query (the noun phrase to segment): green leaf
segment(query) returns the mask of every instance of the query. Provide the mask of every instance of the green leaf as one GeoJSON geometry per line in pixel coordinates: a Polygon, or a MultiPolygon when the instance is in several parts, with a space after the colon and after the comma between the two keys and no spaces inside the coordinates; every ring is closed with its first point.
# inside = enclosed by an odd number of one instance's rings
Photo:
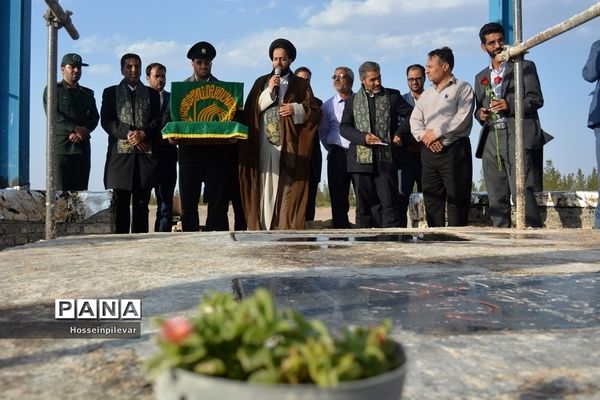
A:
{"type": "Polygon", "coordinates": [[[217,376],[221,376],[225,374],[226,370],[225,364],[222,360],[218,359],[210,359],[197,364],[194,368],[193,367],[194,372],[201,374],[217,376]]]}

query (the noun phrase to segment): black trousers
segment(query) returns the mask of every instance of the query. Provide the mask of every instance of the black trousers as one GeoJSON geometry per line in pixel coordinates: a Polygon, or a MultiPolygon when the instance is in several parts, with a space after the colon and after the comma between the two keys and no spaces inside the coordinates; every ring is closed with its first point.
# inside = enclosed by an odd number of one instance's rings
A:
{"type": "Polygon", "coordinates": [[[316,208],[316,198],[321,177],[322,163],[322,155],[320,147],[320,143],[318,135],[315,135],[311,157],[311,162],[308,183],[308,198],[305,216],[305,221],[314,221],[316,208]]]}
{"type": "Polygon", "coordinates": [[[338,229],[345,229],[351,227],[348,217],[348,213],[350,207],[348,198],[352,176],[347,170],[347,150],[340,146],[334,145],[330,145],[327,158],[327,168],[328,184],[331,206],[333,228],[338,229]]]}
{"type": "Polygon", "coordinates": [[[356,222],[359,228],[378,228],[399,227],[400,223],[398,206],[399,202],[397,171],[395,168],[380,170],[376,164],[374,168],[376,172],[372,173],[353,173],[353,184],[355,185],[357,198],[356,217],[356,222]]]}
{"type": "Polygon", "coordinates": [[[118,189],[114,189],[116,208],[116,233],[123,234],[129,233],[131,228],[131,233],[146,233],[149,231],[148,218],[148,206],[151,195],[151,188],[135,188],[131,191],[118,189]],[[130,211],[131,204],[131,213],[130,211]]]}
{"type": "Polygon", "coordinates": [[[157,182],[154,189],[157,202],[156,218],[154,228],[154,232],[171,232],[172,228],[173,214],[173,197],[177,179],[177,161],[176,156],[168,154],[159,158],[157,172],[157,182]]]}
{"type": "Polygon", "coordinates": [[[232,176],[231,170],[233,166],[230,162],[220,163],[179,163],[179,185],[182,213],[181,218],[183,231],[196,231],[200,230],[198,207],[203,182],[205,186],[205,194],[208,204],[205,231],[229,231],[229,226],[227,213],[231,196],[232,176]]]}
{"type": "Polygon", "coordinates": [[[446,202],[447,204],[448,226],[467,226],[472,184],[472,165],[471,146],[468,138],[462,138],[435,154],[423,146],[421,152],[423,193],[427,222],[429,227],[445,227],[446,202]]]}
{"type": "Polygon", "coordinates": [[[141,177],[137,157],[134,164],[132,190],[120,189],[114,188],[116,207],[116,233],[125,234],[130,233],[147,233],[149,230],[148,217],[149,212],[148,207],[151,195],[152,187],[145,188],[141,187],[141,177]]]}
{"type": "Polygon", "coordinates": [[[63,191],[84,191],[88,189],[88,185],[91,163],[89,154],[72,154],[68,155],[57,155],[56,189],[63,191]]]}

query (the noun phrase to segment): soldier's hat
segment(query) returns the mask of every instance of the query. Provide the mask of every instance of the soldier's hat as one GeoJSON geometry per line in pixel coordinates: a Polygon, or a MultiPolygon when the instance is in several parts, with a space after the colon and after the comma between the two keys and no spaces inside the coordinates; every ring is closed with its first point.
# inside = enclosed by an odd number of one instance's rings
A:
{"type": "Polygon", "coordinates": [[[269,48],[269,56],[272,61],[273,57],[273,53],[276,48],[282,48],[286,50],[288,56],[293,63],[296,57],[296,49],[294,45],[288,40],[283,38],[278,38],[272,42],[269,48]]]}
{"type": "Polygon", "coordinates": [[[193,45],[189,50],[187,54],[187,58],[194,60],[195,59],[207,59],[211,61],[216,57],[216,50],[213,45],[205,41],[201,41],[193,45]]]}
{"type": "Polygon", "coordinates": [[[69,65],[78,66],[89,66],[89,64],[83,63],[82,60],[81,56],[75,53],[69,53],[64,55],[61,62],[61,66],[69,65]]]}

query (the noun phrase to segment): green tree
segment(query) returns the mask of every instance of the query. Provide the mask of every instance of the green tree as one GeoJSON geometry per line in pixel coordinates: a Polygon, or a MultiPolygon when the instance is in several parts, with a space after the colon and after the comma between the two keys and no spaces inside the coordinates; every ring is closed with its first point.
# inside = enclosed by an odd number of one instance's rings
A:
{"type": "Polygon", "coordinates": [[[593,167],[591,174],[587,177],[585,185],[585,190],[590,191],[598,191],[598,172],[595,167],[594,169],[593,167]]]}
{"type": "Polygon", "coordinates": [[[561,174],[554,166],[552,160],[546,160],[546,164],[544,169],[543,184],[545,190],[552,191],[598,191],[598,177],[596,169],[595,167],[589,176],[586,176],[580,167],[576,173],[569,173],[565,175],[561,174]]]}
{"type": "Polygon", "coordinates": [[[327,183],[322,184],[324,185],[319,185],[315,203],[317,207],[320,207],[329,206],[330,204],[329,189],[327,183]]]}
{"type": "Polygon", "coordinates": [[[561,190],[562,182],[561,183],[562,178],[560,173],[554,166],[552,160],[546,160],[546,164],[544,169],[543,180],[543,186],[545,190],[550,191],[556,191],[561,190]]]}

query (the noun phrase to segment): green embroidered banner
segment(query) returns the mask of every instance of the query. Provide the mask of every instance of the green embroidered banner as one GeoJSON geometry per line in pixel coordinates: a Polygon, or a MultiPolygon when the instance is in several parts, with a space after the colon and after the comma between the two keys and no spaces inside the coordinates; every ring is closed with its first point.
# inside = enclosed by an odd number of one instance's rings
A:
{"type": "Polygon", "coordinates": [[[173,82],[171,87],[170,108],[172,120],[163,128],[162,133],[163,138],[185,139],[208,139],[208,144],[213,139],[224,139],[230,141],[237,139],[247,139],[248,128],[243,124],[233,121],[236,111],[242,108],[243,102],[243,83],[235,82],[213,81],[209,82],[173,82]]]}

